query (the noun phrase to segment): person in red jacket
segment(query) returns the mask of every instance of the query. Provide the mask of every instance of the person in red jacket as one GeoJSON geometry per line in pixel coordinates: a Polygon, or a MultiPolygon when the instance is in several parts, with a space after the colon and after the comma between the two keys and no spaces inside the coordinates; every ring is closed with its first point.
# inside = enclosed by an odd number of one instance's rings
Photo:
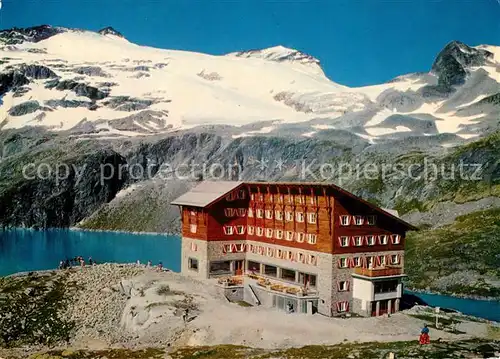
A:
{"type": "Polygon", "coordinates": [[[429,327],[428,329],[427,324],[424,324],[424,327],[422,328],[419,340],[419,344],[423,345],[424,344],[430,344],[429,327]]]}

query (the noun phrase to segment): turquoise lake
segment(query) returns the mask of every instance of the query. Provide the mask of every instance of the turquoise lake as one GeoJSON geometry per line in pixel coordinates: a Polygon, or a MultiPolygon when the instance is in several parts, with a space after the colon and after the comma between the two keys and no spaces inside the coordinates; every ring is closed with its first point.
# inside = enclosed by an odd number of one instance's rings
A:
{"type": "Polygon", "coordinates": [[[102,232],[94,232],[63,230],[55,230],[39,231],[18,229],[14,230],[0,231],[0,277],[18,272],[49,269],[57,268],[60,261],[77,256],[81,256],[87,261],[90,256],[98,263],[108,262],[127,263],[133,263],[139,260],[144,263],[150,260],[155,265],[162,261],[164,266],[174,271],[180,271],[180,265],[181,242],[179,237],[175,236],[102,232]]]}
{"type": "MultiPolygon", "coordinates": [[[[176,272],[180,271],[180,264],[181,242],[178,236],[100,232],[57,230],[38,231],[17,229],[13,230],[0,231],[0,277],[18,272],[49,269],[57,268],[60,260],[77,256],[82,256],[87,260],[90,256],[99,263],[107,262],[132,263],[138,260],[145,264],[149,259],[155,265],[162,261],[164,266],[176,272]]],[[[471,300],[431,294],[411,293],[418,296],[429,305],[455,309],[464,313],[500,322],[500,301],[471,300]]]]}

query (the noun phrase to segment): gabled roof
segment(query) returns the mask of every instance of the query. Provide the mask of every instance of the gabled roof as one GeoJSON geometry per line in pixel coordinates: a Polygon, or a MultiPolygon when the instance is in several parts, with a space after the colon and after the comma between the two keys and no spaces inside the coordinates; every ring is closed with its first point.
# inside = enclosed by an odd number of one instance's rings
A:
{"type": "Polygon", "coordinates": [[[342,194],[366,205],[376,211],[386,216],[391,218],[411,230],[417,230],[417,228],[399,217],[397,211],[381,208],[349,192],[334,184],[329,183],[301,182],[253,182],[231,181],[203,181],[188,192],[182,195],[170,203],[174,205],[201,207],[206,207],[233,190],[243,185],[259,185],[280,186],[284,185],[295,186],[308,186],[327,187],[332,188],[342,194]]]}
{"type": "Polygon", "coordinates": [[[237,181],[203,181],[192,189],[174,200],[171,204],[176,205],[199,207],[205,207],[211,204],[218,199],[243,184],[243,182],[237,181]]]}
{"type": "Polygon", "coordinates": [[[386,212],[387,212],[395,217],[400,218],[399,214],[397,210],[381,207],[379,208],[386,212]]]}

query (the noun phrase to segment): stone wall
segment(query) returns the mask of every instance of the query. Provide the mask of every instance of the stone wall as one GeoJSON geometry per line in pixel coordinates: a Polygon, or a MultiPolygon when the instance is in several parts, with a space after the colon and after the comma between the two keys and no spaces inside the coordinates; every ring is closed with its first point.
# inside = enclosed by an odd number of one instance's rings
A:
{"type": "MultiPolygon", "coordinates": [[[[243,301],[245,300],[244,295],[244,287],[242,286],[240,287],[224,288],[224,294],[229,301],[234,302],[243,301]]],[[[252,303],[254,301],[252,301],[248,303],[252,303]]]]}
{"type": "Polygon", "coordinates": [[[351,312],[363,316],[367,317],[371,316],[371,302],[366,302],[365,301],[366,305],[364,309],[362,304],[363,300],[355,298],[353,298],[352,301],[352,305],[351,312]]]}
{"type": "MultiPolygon", "coordinates": [[[[272,308],[273,306],[273,294],[264,289],[259,288],[259,286],[255,285],[252,286],[252,287],[262,306],[266,308],[272,308]]],[[[254,299],[250,298],[249,297],[249,300],[245,300],[252,304],[254,299]]],[[[250,295],[250,293],[247,294],[250,295]]]]}
{"type": "Polygon", "coordinates": [[[184,275],[200,278],[208,278],[208,242],[201,240],[184,237],[182,238],[181,257],[181,273],[184,275]],[[198,271],[189,268],[189,258],[193,258],[198,260],[198,271]]]}
{"type": "MultiPolygon", "coordinates": [[[[184,237],[182,241],[182,254],[181,273],[202,278],[209,278],[209,261],[220,261],[249,260],[306,273],[316,275],[317,277],[316,289],[319,293],[318,312],[327,316],[338,315],[336,303],[345,301],[349,302],[349,311],[353,312],[358,310],[352,298],[352,275],[354,268],[338,268],[338,262],[339,258],[347,258],[383,255],[402,254],[401,265],[404,264],[404,251],[370,252],[352,254],[352,253],[337,255],[291,248],[286,246],[250,241],[203,241],[184,237]],[[275,251],[279,249],[296,253],[300,252],[306,255],[314,255],[317,259],[316,265],[268,256],[250,252],[223,253],[223,246],[230,244],[243,244],[259,246],[266,248],[271,248],[275,251]],[[197,272],[187,267],[189,258],[197,258],[199,267],[197,272]],[[338,291],[338,281],[346,281],[350,283],[349,291],[338,291]]],[[[264,306],[272,308],[272,295],[254,286],[255,293],[264,306]]],[[[254,303],[252,298],[246,298],[243,290],[241,297],[250,303],[254,303]]]]}

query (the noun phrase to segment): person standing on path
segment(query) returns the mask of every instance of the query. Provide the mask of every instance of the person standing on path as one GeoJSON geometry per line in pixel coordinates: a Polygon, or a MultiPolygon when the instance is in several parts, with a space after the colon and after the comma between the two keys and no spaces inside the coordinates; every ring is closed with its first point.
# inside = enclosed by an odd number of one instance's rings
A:
{"type": "Polygon", "coordinates": [[[419,342],[419,344],[423,345],[426,344],[430,344],[429,328],[428,328],[427,324],[424,324],[424,326],[421,331],[419,342]]]}

